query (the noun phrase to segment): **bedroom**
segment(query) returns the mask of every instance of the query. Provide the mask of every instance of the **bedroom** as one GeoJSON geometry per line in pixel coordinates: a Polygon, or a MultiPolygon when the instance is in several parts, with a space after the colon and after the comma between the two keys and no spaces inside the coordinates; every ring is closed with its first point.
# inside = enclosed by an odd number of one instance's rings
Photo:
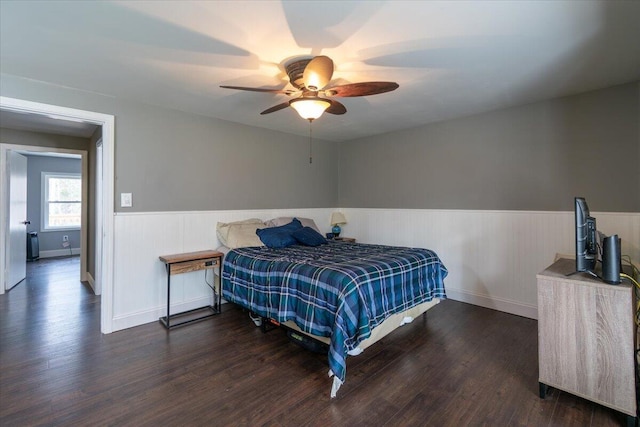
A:
{"type": "MultiPolygon", "coordinates": [[[[93,89],[85,79],[99,65],[109,65],[97,55],[50,70],[50,76],[36,75],[36,58],[14,51],[7,35],[28,33],[30,28],[18,28],[2,13],[2,30],[3,56],[0,92],[1,96],[115,115],[113,197],[119,203],[120,193],[133,193],[133,208],[113,204],[112,315],[102,327],[106,333],[156,321],[162,312],[164,271],[157,255],[216,247],[215,223],[256,216],[266,219],[280,215],[297,215],[314,218],[323,231],[329,231],[330,212],[341,208],[348,220],[343,232],[363,242],[426,246],[438,251],[451,273],[447,281],[448,297],[529,317],[536,317],[535,274],[553,261],[556,253],[572,253],[572,200],[577,194],[586,196],[604,232],[621,234],[625,253],[640,259],[640,181],[637,170],[640,153],[638,141],[639,95],[638,52],[624,51],[624,65],[637,71],[630,78],[548,99],[530,100],[524,105],[495,108],[429,124],[416,123],[411,129],[358,137],[346,142],[334,141],[326,131],[342,132],[342,117],[323,117],[314,123],[313,165],[308,164],[308,124],[288,111],[262,119],[258,112],[278,101],[216,90],[217,85],[230,82],[214,81],[201,77],[197,53],[181,54],[193,63],[178,72],[158,66],[174,79],[142,102],[131,99],[149,84],[139,63],[119,64],[132,72],[115,96],[99,89],[110,81],[108,77],[93,89]],[[183,106],[157,107],[183,89],[196,93],[198,113],[180,111],[183,106]],[[225,103],[229,114],[264,123],[269,129],[208,117],[201,112],[225,103]],[[599,156],[585,156],[575,165],[568,154],[586,146],[599,156]],[[590,171],[600,171],[607,164],[615,166],[606,183],[590,171]],[[215,103],[206,94],[215,91],[222,101],[215,103]],[[277,130],[286,123],[289,133],[277,130]],[[252,172],[238,175],[237,170],[252,172]]],[[[396,96],[396,92],[365,101],[354,99],[345,118],[371,116],[374,122],[385,108],[385,96],[396,96]]],[[[199,276],[184,282],[183,308],[200,304],[207,297],[199,276]]],[[[535,89],[570,79],[579,69],[550,68],[535,89]]],[[[277,85],[256,69],[242,72],[246,85],[277,85]]],[[[71,20],[80,12],[71,8],[66,23],[76,32],[60,38],[68,43],[88,28],[71,20]]],[[[416,67],[387,66],[390,80],[416,74],[416,67]]],[[[600,57],[580,56],[580,49],[571,52],[585,69],[593,70],[600,57]]],[[[149,47],[151,63],[160,48],[149,40],[137,41],[135,53],[149,47]]],[[[613,8],[606,12],[625,23],[634,16],[613,8]]],[[[57,64],[41,47],[28,45],[44,61],[57,64]]],[[[126,32],[108,46],[112,49],[125,49],[126,32]]],[[[64,25],[57,23],[45,36],[54,37],[64,25]]],[[[596,11],[586,9],[586,22],[604,6],[599,3],[596,11]]],[[[297,52],[272,54],[278,61],[297,52]]],[[[36,14],[30,18],[40,23],[46,18],[36,14]]],[[[516,96],[508,87],[501,95],[516,96]]],[[[621,50],[635,47],[620,42],[621,50]]],[[[377,44],[357,46],[358,51],[377,44]]],[[[105,37],[99,32],[94,41],[105,37]]],[[[158,25],[157,18],[147,24],[158,25]]]]}

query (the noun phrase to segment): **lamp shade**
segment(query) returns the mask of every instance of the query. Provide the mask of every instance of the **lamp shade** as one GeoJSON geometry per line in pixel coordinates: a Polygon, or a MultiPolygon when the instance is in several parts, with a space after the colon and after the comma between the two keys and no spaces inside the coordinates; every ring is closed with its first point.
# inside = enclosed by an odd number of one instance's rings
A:
{"type": "Polygon", "coordinates": [[[331,225],[339,225],[346,224],[347,222],[345,217],[343,213],[341,212],[333,212],[331,216],[331,225]]]}
{"type": "Polygon", "coordinates": [[[296,110],[301,117],[307,120],[313,120],[319,118],[323,113],[331,104],[330,102],[320,98],[315,97],[311,98],[302,98],[291,100],[289,103],[290,106],[296,110]]]}

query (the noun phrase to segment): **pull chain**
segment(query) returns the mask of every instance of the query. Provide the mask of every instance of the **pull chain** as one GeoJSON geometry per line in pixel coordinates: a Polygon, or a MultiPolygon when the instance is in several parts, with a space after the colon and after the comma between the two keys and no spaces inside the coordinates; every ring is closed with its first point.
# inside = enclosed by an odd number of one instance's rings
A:
{"type": "Polygon", "coordinates": [[[310,149],[309,156],[309,163],[312,164],[312,119],[310,119],[309,122],[309,151],[310,149]]]}

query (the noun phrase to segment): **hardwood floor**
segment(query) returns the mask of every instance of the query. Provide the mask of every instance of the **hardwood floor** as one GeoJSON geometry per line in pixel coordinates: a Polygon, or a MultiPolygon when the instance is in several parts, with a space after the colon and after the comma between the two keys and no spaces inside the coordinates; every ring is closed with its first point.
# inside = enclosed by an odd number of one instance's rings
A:
{"type": "Polygon", "coordinates": [[[404,326],[357,357],[348,359],[347,380],[334,400],[329,398],[330,384],[326,356],[308,352],[289,342],[281,329],[263,334],[238,307],[226,303],[220,316],[168,332],[157,322],[106,335],[100,334],[100,298],[92,295],[90,288],[78,281],[79,258],[57,260],[47,259],[28,264],[28,279],[0,298],[0,426],[146,425],[353,426],[365,425],[380,426],[608,426],[623,425],[624,417],[619,413],[553,389],[545,400],[538,398],[537,321],[453,301],[445,301],[409,325],[404,326]]]}

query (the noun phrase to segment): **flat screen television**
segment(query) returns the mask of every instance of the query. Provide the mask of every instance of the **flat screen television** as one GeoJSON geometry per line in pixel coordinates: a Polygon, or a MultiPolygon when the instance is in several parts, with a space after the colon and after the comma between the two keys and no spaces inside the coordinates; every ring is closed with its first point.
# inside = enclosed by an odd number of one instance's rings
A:
{"type": "Polygon", "coordinates": [[[575,216],[576,258],[576,272],[588,272],[593,274],[596,266],[598,252],[597,245],[597,241],[596,222],[595,218],[591,217],[587,203],[583,197],[575,197],[575,216]]]}

